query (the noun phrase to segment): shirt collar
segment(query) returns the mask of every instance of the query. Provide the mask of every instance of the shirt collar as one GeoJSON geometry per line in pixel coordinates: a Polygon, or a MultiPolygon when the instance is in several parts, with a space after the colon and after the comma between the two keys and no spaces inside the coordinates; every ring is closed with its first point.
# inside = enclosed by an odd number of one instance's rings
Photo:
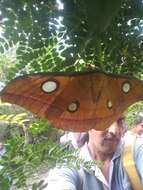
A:
{"type": "MultiPolygon", "coordinates": [[[[87,171],[90,173],[96,176],[97,178],[98,179],[107,187],[109,188],[109,184],[102,173],[102,172],[99,166],[95,164],[96,165],[92,165],[90,169],[90,171],[87,171]]],[[[89,152],[88,147],[86,142],[85,144],[81,149],[80,154],[79,152],[79,157],[83,159],[84,161],[88,162],[92,161],[92,159],[89,152]]],[[[117,147],[116,151],[113,156],[112,161],[119,157],[121,154],[123,142],[121,140],[117,147]]],[[[84,166],[82,167],[86,170],[87,170],[84,166]]]]}

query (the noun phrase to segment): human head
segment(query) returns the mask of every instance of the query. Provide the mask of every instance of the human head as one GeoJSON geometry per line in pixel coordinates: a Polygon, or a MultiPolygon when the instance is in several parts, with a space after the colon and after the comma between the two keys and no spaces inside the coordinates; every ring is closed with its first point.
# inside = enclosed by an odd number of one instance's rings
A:
{"type": "Polygon", "coordinates": [[[139,112],[139,114],[135,115],[133,126],[134,127],[130,130],[133,132],[139,135],[142,135],[143,133],[143,114],[142,116],[139,112]]]}
{"type": "Polygon", "coordinates": [[[112,124],[109,128],[104,131],[98,131],[94,129],[91,129],[89,132],[89,141],[88,145],[100,152],[101,152],[105,154],[113,154],[115,151],[120,141],[122,136],[123,136],[125,131],[126,131],[126,127],[123,116],[122,118],[121,116],[119,119],[112,124]]]}

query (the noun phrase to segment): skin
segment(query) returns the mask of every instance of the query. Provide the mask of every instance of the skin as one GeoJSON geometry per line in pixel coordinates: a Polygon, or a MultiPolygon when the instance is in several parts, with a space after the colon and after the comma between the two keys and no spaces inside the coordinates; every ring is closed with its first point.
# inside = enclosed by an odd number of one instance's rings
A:
{"type": "Polygon", "coordinates": [[[92,129],[89,131],[89,135],[88,148],[91,156],[93,160],[99,160],[103,162],[102,172],[105,177],[107,180],[108,182],[109,172],[109,168],[110,162],[117,147],[122,137],[124,132],[124,128],[116,122],[115,122],[105,131],[98,131],[94,129],[92,129]]]}
{"type": "Polygon", "coordinates": [[[143,134],[143,122],[138,124],[131,130],[131,131],[136,134],[141,135],[143,134]]]}

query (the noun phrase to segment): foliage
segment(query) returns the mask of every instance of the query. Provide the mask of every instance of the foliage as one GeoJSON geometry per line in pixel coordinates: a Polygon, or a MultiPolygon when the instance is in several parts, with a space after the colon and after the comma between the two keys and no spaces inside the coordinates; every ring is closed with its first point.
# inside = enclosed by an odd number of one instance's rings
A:
{"type": "Polygon", "coordinates": [[[50,35],[50,31],[49,22],[53,16],[54,17],[57,13],[57,4],[55,0],[48,0],[47,4],[46,1],[26,0],[11,1],[7,0],[3,0],[0,2],[1,12],[1,19],[2,27],[4,32],[4,36],[11,41],[16,42],[22,41],[27,43],[34,48],[39,48],[46,44],[46,40],[50,35]]]}
{"type": "MultiPolygon", "coordinates": [[[[35,189],[39,185],[38,189],[42,188],[46,185],[41,182],[36,184],[36,183],[32,184],[33,180],[31,176],[34,176],[34,174],[45,171],[48,172],[48,169],[55,167],[55,166],[60,167],[64,165],[68,165],[70,167],[75,167],[80,168],[80,166],[84,164],[84,167],[89,170],[94,163],[90,162],[86,162],[82,159],[79,159],[78,154],[78,150],[67,150],[68,144],[63,146],[56,143],[57,138],[53,138],[53,133],[54,135],[57,133],[55,129],[46,122],[48,121],[40,120],[33,123],[31,123],[28,129],[32,134],[34,138],[33,142],[29,144],[30,143],[25,143],[25,138],[19,134],[12,138],[6,140],[5,143],[6,152],[0,161],[0,165],[3,167],[0,171],[1,183],[1,187],[6,189],[11,185],[18,189],[22,188],[23,190],[28,189],[29,185],[34,186],[31,188],[35,189]],[[43,139],[43,135],[48,134],[43,139]],[[37,136],[39,137],[37,140],[37,136]]],[[[12,116],[1,116],[1,118],[11,122],[15,121],[23,125],[23,121],[22,114],[20,114],[14,117],[12,116]]]]}
{"type": "Polygon", "coordinates": [[[0,45],[0,51],[1,49],[0,54],[0,81],[4,83],[5,82],[6,82],[9,77],[10,75],[11,77],[12,68],[16,66],[15,65],[19,62],[18,61],[16,53],[17,49],[18,49],[19,45],[18,43],[15,44],[11,43],[3,37],[2,37],[0,41],[1,42],[0,45]]]}
{"type": "MultiPolygon", "coordinates": [[[[17,133],[16,135],[11,138],[5,140],[5,144],[6,152],[3,157],[4,158],[0,161],[0,165],[4,167],[0,170],[1,182],[1,187],[7,187],[13,185],[17,187],[18,188],[22,187],[22,186],[26,188],[26,183],[27,177],[29,177],[40,168],[40,165],[48,163],[47,170],[50,164],[48,159],[50,159],[50,155],[48,155],[50,150],[53,146],[57,145],[52,141],[46,138],[45,140],[39,138],[37,142],[34,138],[34,142],[32,144],[26,143],[25,142],[25,136],[17,133]],[[11,180],[7,180],[7,175],[8,177],[9,175],[11,180]]],[[[47,122],[41,121],[39,121],[39,124],[34,122],[32,127],[32,122],[29,130],[30,130],[36,139],[36,135],[38,135],[42,134],[42,132],[46,133],[47,132],[49,136],[50,136],[52,129],[48,127],[46,129],[47,122]],[[35,126],[40,129],[40,130],[35,133],[36,129],[36,127],[34,131],[34,126],[35,126]]],[[[1,115],[1,119],[4,120],[8,121],[11,123],[18,124],[18,128],[20,125],[24,125],[25,119],[23,120],[22,114],[19,114],[15,116],[11,115],[1,115]]],[[[36,186],[34,185],[33,189],[36,186]]],[[[60,150],[58,153],[59,154],[60,150]]],[[[52,153],[51,156],[52,158],[52,153]]]]}
{"type": "Polygon", "coordinates": [[[27,45],[23,43],[19,43],[11,45],[8,41],[5,42],[5,38],[3,38],[4,42],[1,44],[0,63],[0,80],[4,82],[6,82],[11,79],[17,76],[30,73],[44,71],[55,71],[59,69],[64,67],[64,58],[60,56],[60,55],[57,51],[58,45],[60,41],[58,43],[54,37],[48,39],[49,43],[48,46],[44,46],[40,48],[36,48],[34,49],[27,45]]]}
{"type": "Polygon", "coordinates": [[[42,180],[40,182],[36,183],[35,182],[32,186],[32,190],[40,190],[44,189],[47,185],[48,184],[44,184],[46,183],[42,180]]]}
{"type": "Polygon", "coordinates": [[[27,119],[25,119],[26,113],[19,113],[21,114],[13,115],[15,114],[5,115],[0,115],[0,120],[4,120],[10,123],[11,124],[16,124],[23,125],[26,120],[27,122],[27,119]]]}
{"type": "Polygon", "coordinates": [[[143,65],[142,44],[143,10],[142,2],[133,0],[117,1],[110,0],[107,4],[105,0],[100,1],[86,0],[82,1],[76,0],[62,1],[64,8],[60,10],[56,1],[34,1],[36,0],[28,1],[11,1],[5,0],[7,1],[1,1],[1,19],[4,35],[9,41],[14,43],[21,42],[17,52],[17,62],[9,75],[8,79],[13,78],[17,72],[21,74],[28,72],[51,71],[63,71],[84,70],[89,64],[94,68],[108,72],[132,75],[140,78],[143,65]]]}
{"type": "MultiPolygon", "coordinates": [[[[25,109],[17,105],[8,103],[4,102],[6,103],[2,102],[1,101],[0,99],[0,115],[3,115],[8,114],[6,115],[15,114],[13,115],[21,113],[25,113],[26,111],[25,109]]],[[[30,113],[27,111],[27,115],[31,116],[30,115],[30,113]]]]}
{"type": "Polygon", "coordinates": [[[134,123],[136,116],[138,113],[142,113],[143,111],[143,101],[139,101],[141,102],[138,102],[129,107],[126,114],[126,120],[129,126],[129,128],[130,128],[134,127],[134,123]]]}
{"type": "MultiPolygon", "coordinates": [[[[103,32],[98,33],[94,31],[94,26],[99,22],[95,19],[95,25],[92,23],[92,32],[89,32],[88,21],[85,19],[89,16],[86,13],[86,6],[84,7],[81,1],[65,1],[63,0],[65,7],[63,11],[63,23],[66,27],[67,35],[69,36],[71,45],[67,50],[63,52],[63,56],[65,56],[67,60],[72,61],[68,59],[70,54],[72,51],[73,56],[72,60],[76,60],[79,64],[78,60],[82,59],[87,64],[93,65],[97,69],[103,70],[107,72],[118,73],[123,73],[140,77],[143,65],[142,45],[142,33],[141,35],[143,24],[142,26],[143,8],[142,3],[138,1],[125,1],[121,3],[120,9],[116,17],[113,17],[110,23],[103,32]],[[90,34],[93,32],[92,36],[90,34]]],[[[112,8],[108,2],[109,6],[105,8],[107,11],[106,17],[112,15],[112,8]]],[[[100,22],[104,16],[104,14],[98,18],[100,22]]],[[[91,1],[90,2],[96,3],[100,1],[91,1]]],[[[90,7],[93,4],[89,4],[90,9],[92,10],[92,7],[90,7]]],[[[105,10],[103,5],[102,7],[103,11],[101,13],[105,10]]],[[[93,22],[94,17],[90,19],[93,22]]],[[[81,69],[81,66],[79,65],[78,69],[81,69]]],[[[93,12],[93,10],[91,14],[97,14],[93,12]]],[[[105,26],[101,21],[101,25],[105,26]]]]}

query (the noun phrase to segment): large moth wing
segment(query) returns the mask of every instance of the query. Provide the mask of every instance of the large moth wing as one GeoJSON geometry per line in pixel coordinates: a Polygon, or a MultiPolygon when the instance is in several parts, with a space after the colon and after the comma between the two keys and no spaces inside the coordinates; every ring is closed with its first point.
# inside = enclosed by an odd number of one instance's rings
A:
{"type": "Polygon", "coordinates": [[[60,128],[65,130],[80,131],[87,131],[90,129],[94,128],[98,130],[104,130],[112,124],[127,108],[129,106],[135,102],[143,99],[143,82],[139,80],[121,76],[102,73],[103,72],[88,71],[86,72],[64,73],[40,73],[28,75],[21,77],[16,78],[11,82],[2,90],[1,95],[2,100],[24,107],[39,117],[43,118],[47,118],[55,127],[60,128]]]}

